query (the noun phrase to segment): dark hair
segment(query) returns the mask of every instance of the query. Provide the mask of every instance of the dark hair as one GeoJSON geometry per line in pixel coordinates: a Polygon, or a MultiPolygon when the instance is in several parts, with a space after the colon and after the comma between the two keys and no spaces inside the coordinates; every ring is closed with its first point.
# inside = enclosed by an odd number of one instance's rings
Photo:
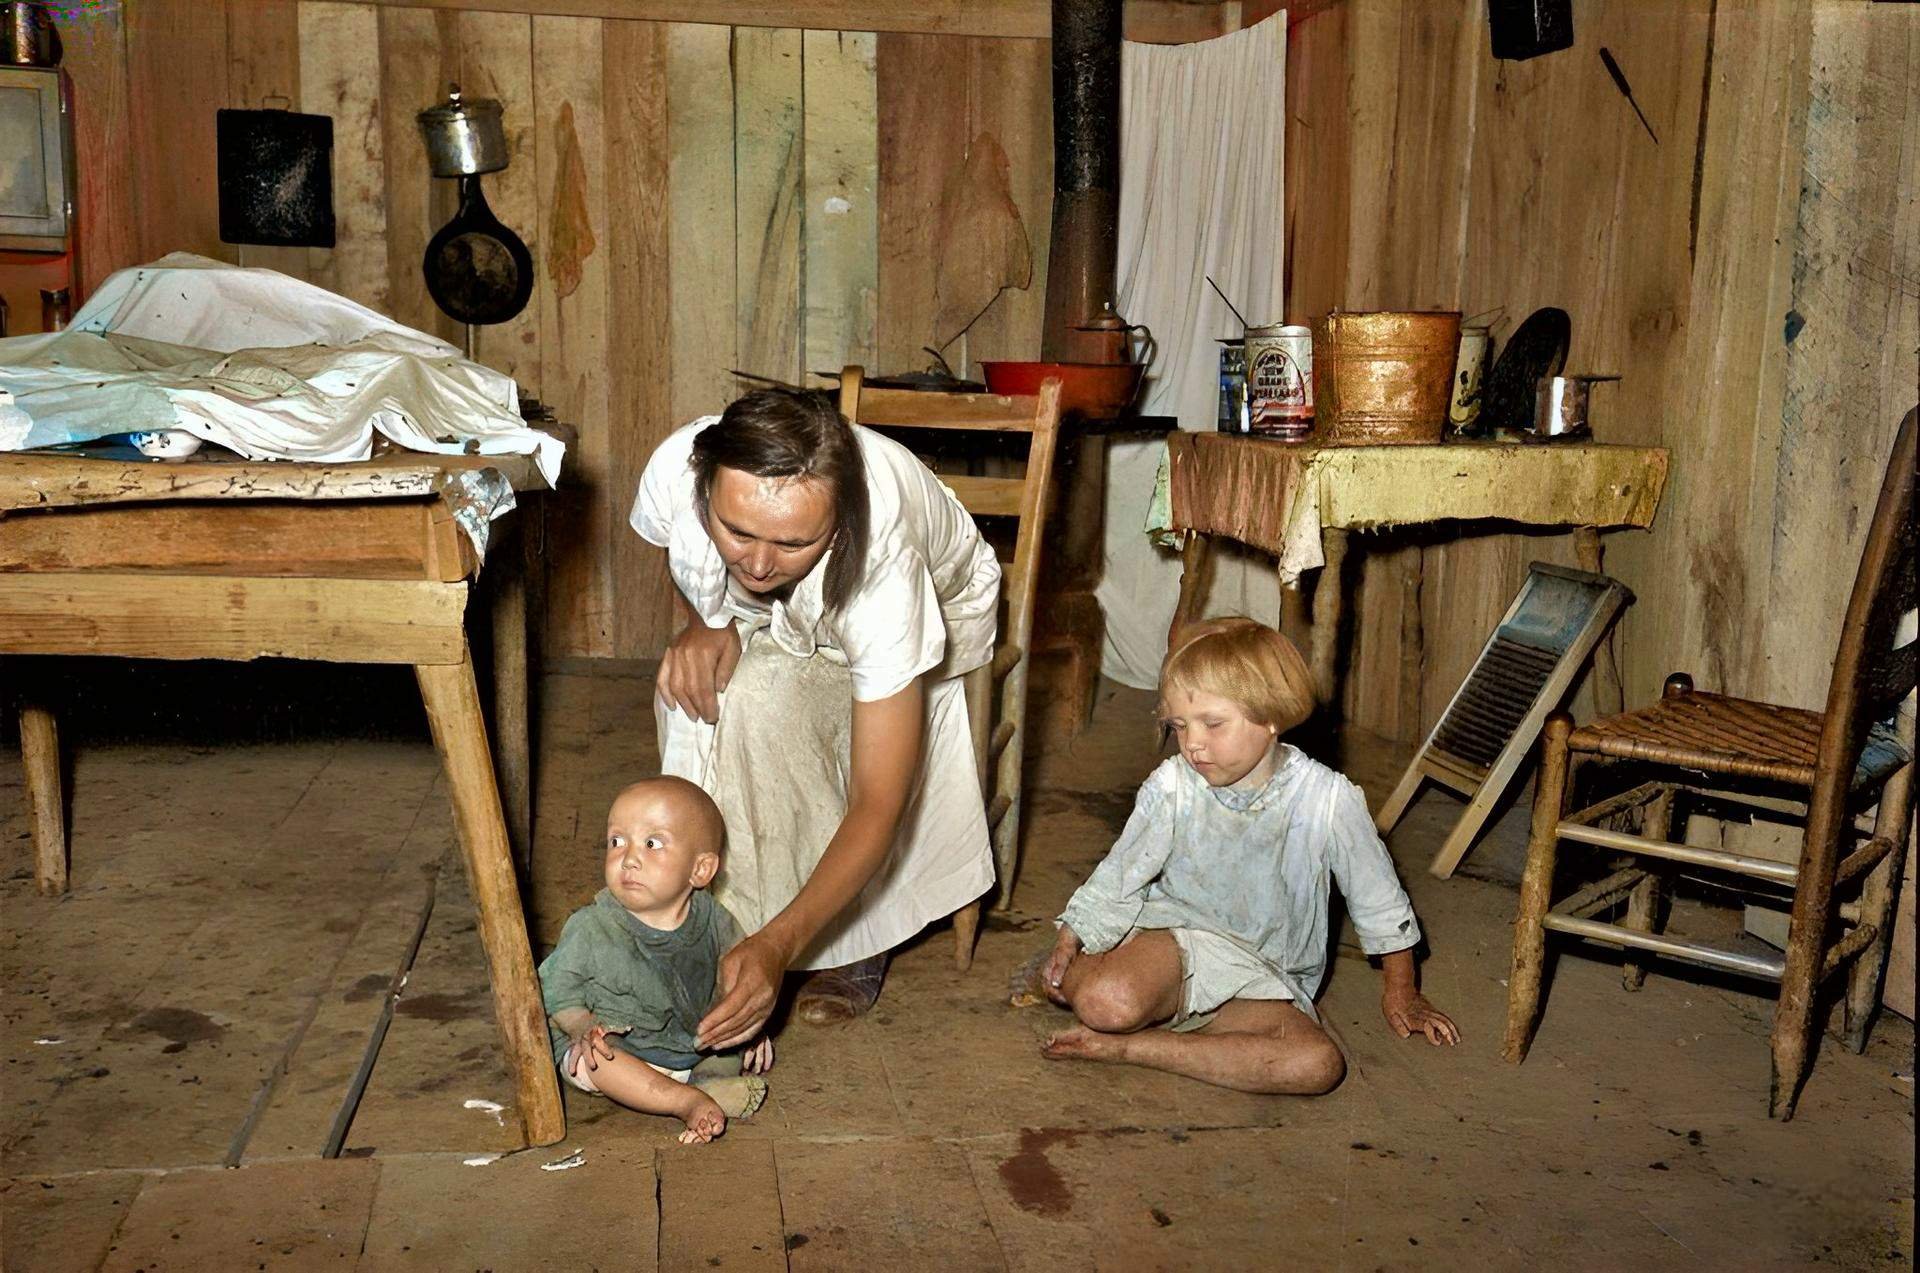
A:
{"type": "Polygon", "coordinates": [[[833,495],[836,522],[823,589],[826,606],[837,611],[846,604],[863,573],[868,540],[869,510],[864,463],[849,423],[824,393],[769,387],[749,392],[729,405],[718,421],[695,436],[691,458],[696,504],[703,521],[709,517],[708,497],[716,469],[723,467],[764,478],[815,478],[827,484],[833,495]]]}

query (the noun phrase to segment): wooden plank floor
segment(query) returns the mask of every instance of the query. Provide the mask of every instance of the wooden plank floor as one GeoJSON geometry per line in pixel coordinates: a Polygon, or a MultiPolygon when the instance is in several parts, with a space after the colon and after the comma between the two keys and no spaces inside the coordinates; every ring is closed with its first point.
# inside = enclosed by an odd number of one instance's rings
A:
{"type": "MultiPolygon", "coordinates": [[[[14,847],[0,880],[0,1053],[7,1063],[0,1121],[0,1244],[5,1269],[358,1268],[1413,1268],[1441,1261],[1512,1267],[1908,1268],[1912,1249],[1912,1027],[1890,1020],[1864,1058],[1827,1047],[1792,1125],[1765,1119],[1767,1003],[1742,986],[1657,973],[1638,996],[1622,994],[1615,962],[1565,954],[1533,1058],[1518,1070],[1497,1061],[1513,893],[1483,880],[1431,881],[1421,869],[1456,807],[1437,795],[1415,808],[1394,843],[1430,938],[1425,988],[1460,1021],[1466,1042],[1450,1053],[1392,1039],[1379,1018],[1377,977],[1343,945],[1321,1006],[1353,1051],[1353,1072],[1336,1094],[1314,1101],[1254,1098],[1152,1073],[1044,1062],[1036,1053],[1059,1014],[1005,1006],[1005,972],[1049,939],[1048,918],[1111,843],[1154,756],[1150,696],[1109,688],[1091,732],[1035,758],[1028,860],[1014,910],[987,923],[973,972],[953,972],[944,929],[901,952],[874,1014],[830,1035],[787,1025],[766,1110],[709,1148],[677,1146],[674,1125],[570,1092],[568,1141],[528,1153],[479,1100],[508,1105],[513,1090],[496,1052],[483,961],[433,754],[423,737],[275,743],[78,747],[73,894],[51,903],[33,896],[17,757],[0,752],[0,842],[14,847]],[[340,1160],[318,1160],[318,1145],[414,939],[420,940],[340,1160]],[[217,1170],[257,1108],[240,1170],[217,1170]]],[[[569,667],[545,680],[536,869],[529,898],[538,948],[598,886],[598,833],[612,792],[653,765],[646,670],[612,664],[569,667]]],[[[1404,757],[1354,739],[1347,764],[1376,795],[1404,757]]],[[[1690,907],[1682,920],[1738,928],[1738,915],[1690,907]]]]}

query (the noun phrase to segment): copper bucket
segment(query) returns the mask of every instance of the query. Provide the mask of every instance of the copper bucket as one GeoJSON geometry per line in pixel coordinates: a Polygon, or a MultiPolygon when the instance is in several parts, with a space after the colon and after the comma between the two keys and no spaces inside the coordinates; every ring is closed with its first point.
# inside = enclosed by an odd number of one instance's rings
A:
{"type": "Polygon", "coordinates": [[[1440,442],[1447,419],[1461,328],[1460,312],[1394,312],[1344,313],[1335,311],[1319,322],[1315,343],[1315,378],[1319,439],[1328,444],[1420,444],[1440,442]]]}

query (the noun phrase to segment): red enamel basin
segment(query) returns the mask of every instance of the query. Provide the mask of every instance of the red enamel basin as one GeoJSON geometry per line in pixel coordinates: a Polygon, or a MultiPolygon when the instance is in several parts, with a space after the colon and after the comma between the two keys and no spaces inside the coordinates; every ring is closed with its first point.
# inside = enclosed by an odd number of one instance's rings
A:
{"type": "Polygon", "coordinates": [[[1035,395],[1046,378],[1057,377],[1062,381],[1062,414],[1076,414],[1089,419],[1110,419],[1119,415],[1131,404],[1138,391],[1146,369],[1142,364],[1102,364],[1062,362],[984,361],[980,365],[990,393],[1013,395],[1035,395]]]}

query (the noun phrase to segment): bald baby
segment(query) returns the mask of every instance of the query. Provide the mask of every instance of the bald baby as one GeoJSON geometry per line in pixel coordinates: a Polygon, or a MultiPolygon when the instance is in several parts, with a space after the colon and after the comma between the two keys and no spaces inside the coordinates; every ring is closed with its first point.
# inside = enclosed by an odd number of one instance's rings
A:
{"type": "Polygon", "coordinates": [[[733,917],[704,891],[720,867],[726,829],[720,812],[705,792],[687,780],[665,776],[635,782],[616,793],[609,810],[604,848],[604,892],[570,918],[556,947],[539,969],[556,1063],[569,1085],[645,1112],[680,1117],[685,1143],[702,1143],[723,1132],[729,1118],[751,1117],[765,1098],[768,1085],[759,1075],[773,1064],[772,1042],[761,1039],[743,1055],[709,1056],[698,1048],[697,1025],[712,999],[719,960],[742,937],[733,917]]]}

